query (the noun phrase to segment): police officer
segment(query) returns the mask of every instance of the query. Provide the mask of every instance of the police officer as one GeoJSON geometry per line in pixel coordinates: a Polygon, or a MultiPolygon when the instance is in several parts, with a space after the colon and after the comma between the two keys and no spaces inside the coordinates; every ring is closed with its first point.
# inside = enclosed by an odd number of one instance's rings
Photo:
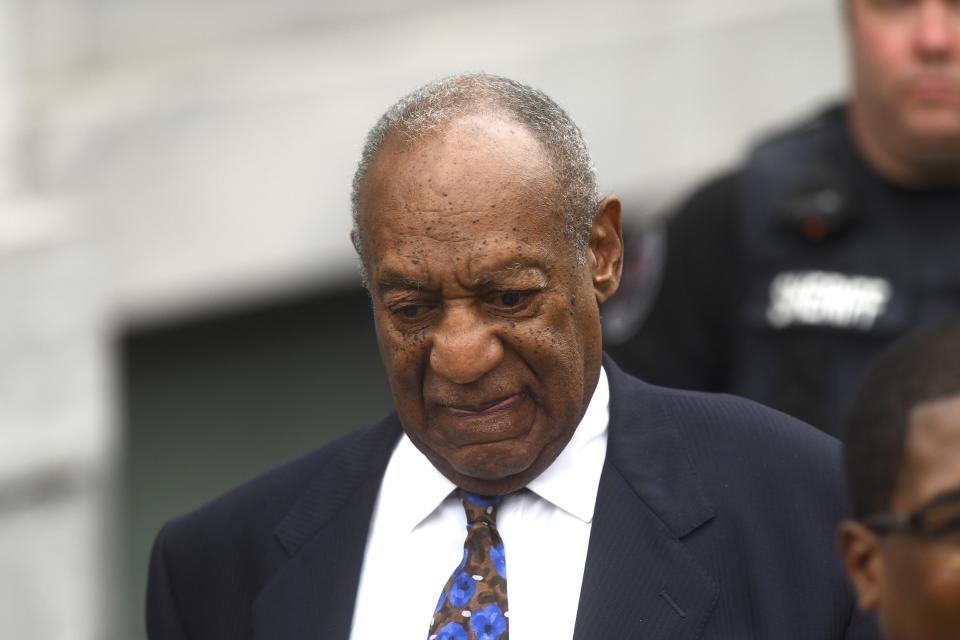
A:
{"type": "Polygon", "coordinates": [[[701,187],[670,222],[660,289],[641,332],[610,351],[625,368],[655,383],[688,388],[727,391],[753,398],[797,416],[835,434],[846,403],[871,357],[883,346],[915,326],[960,311],[960,3],[956,0],[843,0],[853,74],[850,99],[760,143],[742,167],[701,187]]]}

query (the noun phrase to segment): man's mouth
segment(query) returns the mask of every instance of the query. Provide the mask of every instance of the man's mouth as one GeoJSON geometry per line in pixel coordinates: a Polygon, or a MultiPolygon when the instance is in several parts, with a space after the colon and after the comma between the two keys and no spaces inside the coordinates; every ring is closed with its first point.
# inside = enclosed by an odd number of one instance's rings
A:
{"type": "Polygon", "coordinates": [[[954,74],[934,74],[919,74],[913,78],[909,86],[911,95],[916,99],[925,102],[956,102],[960,96],[960,75],[954,74]]]}
{"type": "Polygon", "coordinates": [[[524,396],[523,391],[480,402],[462,403],[452,403],[442,404],[443,408],[451,414],[458,417],[468,417],[488,415],[492,415],[498,413],[511,411],[519,405],[524,396]]]}
{"type": "Polygon", "coordinates": [[[475,401],[460,397],[454,401],[437,402],[434,406],[437,410],[434,415],[435,425],[445,433],[445,438],[458,446],[468,446],[494,443],[522,438],[532,428],[536,415],[536,405],[531,396],[525,389],[506,395],[500,395],[475,401]]]}

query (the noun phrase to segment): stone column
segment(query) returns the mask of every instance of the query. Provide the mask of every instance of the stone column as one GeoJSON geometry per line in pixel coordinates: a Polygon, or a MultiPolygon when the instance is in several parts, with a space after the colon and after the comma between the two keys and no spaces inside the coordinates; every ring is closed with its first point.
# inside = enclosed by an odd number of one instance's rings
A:
{"type": "Polygon", "coordinates": [[[0,0],[0,637],[24,640],[101,640],[111,637],[115,628],[111,609],[112,561],[121,555],[115,548],[113,483],[116,449],[110,398],[111,388],[106,309],[95,256],[76,207],[46,194],[26,192],[19,176],[23,125],[21,61],[16,0],[0,0]]]}
{"type": "Polygon", "coordinates": [[[0,0],[0,203],[13,189],[15,137],[18,130],[19,89],[19,81],[17,77],[17,33],[13,23],[13,0],[0,0]]]}

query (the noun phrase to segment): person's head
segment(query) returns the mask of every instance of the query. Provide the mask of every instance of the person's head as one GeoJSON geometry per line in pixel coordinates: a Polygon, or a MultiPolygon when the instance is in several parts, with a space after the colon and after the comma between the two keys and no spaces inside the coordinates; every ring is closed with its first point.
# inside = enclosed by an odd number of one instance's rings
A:
{"type": "Polygon", "coordinates": [[[620,204],[616,197],[599,198],[593,167],[581,133],[566,113],[542,92],[499,76],[477,74],[451,77],[422,87],[393,105],[370,133],[353,183],[354,239],[371,298],[379,345],[399,417],[409,438],[443,474],[461,487],[480,494],[500,494],[519,489],[547,468],[568,442],[585,411],[600,375],[601,343],[598,305],[617,290],[621,266],[620,204]]]}
{"type": "Polygon", "coordinates": [[[960,4],[955,0],[844,0],[852,68],[851,116],[855,135],[866,156],[879,172],[895,182],[919,187],[960,182],[960,27],[960,4]]]}
{"type": "Polygon", "coordinates": [[[895,345],[877,360],[855,400],[847,422],[845,463],[853,517],[840,525],[840,551],[862,609],[876,611],[887,640],[955,640],[960,629],[960,321],[922,331],[895,345]]]}

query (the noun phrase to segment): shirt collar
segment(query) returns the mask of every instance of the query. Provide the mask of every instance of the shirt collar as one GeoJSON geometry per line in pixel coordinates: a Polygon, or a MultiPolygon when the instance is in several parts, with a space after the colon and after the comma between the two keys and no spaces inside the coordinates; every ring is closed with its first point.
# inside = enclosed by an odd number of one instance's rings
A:
{"type": "Polygon", "coordinates": [[[587,409],[572,438],[554,462],[541,474],[527,485],[529,489],[552,504],[585,522],[592,522],[602,467],[605,460],[609,417],[609,387],[605,372],[601,366],[598,382],[587,409]]]}
{"type": "MultiPolygon", "coordinates": [[[[571,439],[558,457],[543,473],[528,484],[527,488],[545,500],[585,522],[590,522],[593,516],[601,471],[605,457],[609,416],[609,386],[605,372],[601,366],[598,382],[586,411],[571,439]]],[[[386,504],[404,505],[402,511],[395,514],[411,531],[427,519],[457,487],[433,466],[404,433],[392,454],[381,489],[380,500],[386,504]]]]}
{"type": "Polygon", "coordinates": [[[430,516],[437,508],[457,488],[452,482],[440,473],[426,457],[421,453],[404,432],[391,458],[381,489],[380,500],[387,505],[404,505],[402,510],[394,514],[398,522],[411,531],[430,516]]]}

